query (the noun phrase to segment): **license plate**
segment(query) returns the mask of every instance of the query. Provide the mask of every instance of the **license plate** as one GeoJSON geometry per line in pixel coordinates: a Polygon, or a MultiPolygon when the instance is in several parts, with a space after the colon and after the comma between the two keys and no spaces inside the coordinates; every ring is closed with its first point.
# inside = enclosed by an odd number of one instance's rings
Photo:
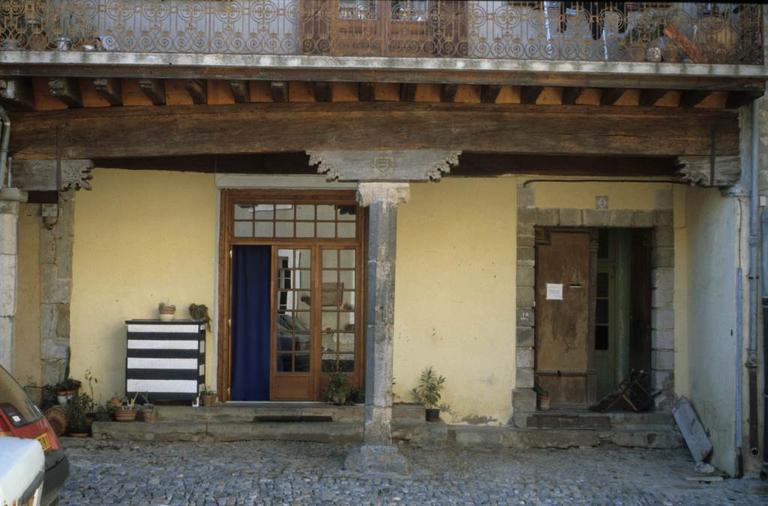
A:
{"type": "Polygon", "coordinates": [[[41,445],[44,451],[48,451],[51,447],[51,443],[48,434],[42,434],[36,438],[41,445]]]}

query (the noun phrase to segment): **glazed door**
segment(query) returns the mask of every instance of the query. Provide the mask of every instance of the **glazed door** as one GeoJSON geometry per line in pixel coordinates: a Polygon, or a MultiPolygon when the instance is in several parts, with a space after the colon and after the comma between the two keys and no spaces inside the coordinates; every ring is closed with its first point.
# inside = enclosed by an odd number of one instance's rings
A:
{"type": "Polygon", "coordinates": [[[308,400],[313,398],[314,384],[312,362],[313,325],[314,321],[311,301],[313,292],[313,251],[309,248],[285,248],[274,248],[273,270],[276,274],[276,285],[274,295],[273,312],[272,370],[270,399],[275,400],[308,400]]]}
{"type": "Polygon", "coordinates": [[[595,280],[597,240],[596,234],[590,231],[547,229],[537,229],[536,250],[535,380],[538,386],[549,393],[552,407],[586,407],[595,401],[595,372],[592,366],[594,298],[591,292],[595,280]]]}

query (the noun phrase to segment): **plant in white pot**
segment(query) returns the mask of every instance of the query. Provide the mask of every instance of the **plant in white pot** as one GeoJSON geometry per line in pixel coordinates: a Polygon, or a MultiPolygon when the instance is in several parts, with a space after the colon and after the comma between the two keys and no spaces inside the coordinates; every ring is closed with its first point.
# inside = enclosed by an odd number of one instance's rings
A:
{"type": "Polygon", "coordinates": [[[441,399],[441,390],[442,392],[446,378],[435,373],[431,366],[422,371],[417,386],[413,388],[412,393],[417,402],[423,405],[426,411],[426,421],[434,422],[439,420],[440,412],[439,403],[441,399]]]}
{"type": "Polygon", "coordinates": [[[161,302],[158,306],[159,317],[161,321],[171,321],[175,318],[176,309],[175,305],[168,304],[161,302]]]}

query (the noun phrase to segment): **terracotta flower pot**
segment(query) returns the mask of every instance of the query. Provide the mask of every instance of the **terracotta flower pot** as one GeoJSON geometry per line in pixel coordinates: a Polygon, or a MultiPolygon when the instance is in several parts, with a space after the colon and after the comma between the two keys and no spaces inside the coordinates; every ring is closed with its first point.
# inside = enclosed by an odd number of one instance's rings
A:
{"type": "Polygon", "coordinates": [[[115,421],[125,422],[134,421],[137,415],[137,410],[133,409],[120,409],[115,412],[115,421]]]}
{"type": "Polygon", "coordinates": [[[156,421],[157,417],[157,411],[154,409],[142,409],[141,412],[141,416],[143,421],[149,423],[153,423],[156,421]]]}
{"type": "Polygon", "coordinates": [[[215,403],[216,399],[216,395],[214,394],[203,394],[201,397],[202,405],[205,407],[212,407],[215,403]]]}

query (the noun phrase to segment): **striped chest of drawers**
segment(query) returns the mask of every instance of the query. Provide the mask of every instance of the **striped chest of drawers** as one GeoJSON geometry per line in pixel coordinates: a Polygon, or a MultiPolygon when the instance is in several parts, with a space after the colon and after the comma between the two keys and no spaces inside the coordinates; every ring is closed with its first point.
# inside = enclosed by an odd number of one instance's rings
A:
{"type": "Polygon", "coordinates": [[[156,320],[127,320],[126,392],[129,397],[139,393],[144,395],[151,401],[194,400],[205,387],[205,323],[197,320],[176,320],[167,322],[156,320]]]}

